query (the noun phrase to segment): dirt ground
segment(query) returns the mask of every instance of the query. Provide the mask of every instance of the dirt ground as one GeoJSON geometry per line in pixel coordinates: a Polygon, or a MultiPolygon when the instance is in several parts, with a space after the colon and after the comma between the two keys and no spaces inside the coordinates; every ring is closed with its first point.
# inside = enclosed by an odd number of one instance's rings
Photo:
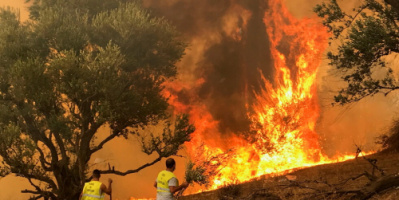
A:
{"type": "MultiPolygon", "coordinates": [[[[371,174],[373,170],[372,166],[368,161],[361,157],[340,163],[322,165],[298,170],[283,176],[273,177],[261,177],[255,180],[237,185],[230,185],[214,191],[205,192],[197,194],[180,197],[179,200],[249,200],[259,200],[263,199],[270,200],[305,200],[336,199],[340,200],[353,199],[354,193],[343,194],[338,191],[353,191],[363,189],[370,181],[365,176],[352,180],[351,178],[358,176],[366,171],[371,174]]],[[[385,172],[386,175],[395,174],[399,174],[399,153],[381,153],[367,156],[366,158],[377,160],[376,165],[385,172]]],[[[391,187],[391,188],[374,195],[369,200],[399,200],[399,187],[391,187]]],[[[374,174],[379,177],[381,176],[379,171],[375,170],[374,174]]]]}

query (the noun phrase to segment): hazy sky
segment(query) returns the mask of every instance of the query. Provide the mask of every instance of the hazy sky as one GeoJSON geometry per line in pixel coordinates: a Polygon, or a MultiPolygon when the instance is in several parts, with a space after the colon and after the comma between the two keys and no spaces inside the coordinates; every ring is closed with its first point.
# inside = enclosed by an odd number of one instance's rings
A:
{"type": "Polygon", "coordinates": [[[1,7],[5,7],[9,6],[11,7],[20,9],[20,16],[23,21],[27,19],[28,19],[28,13],[26,7],[25,0],[0,0],[0,5],[1,7]]]}

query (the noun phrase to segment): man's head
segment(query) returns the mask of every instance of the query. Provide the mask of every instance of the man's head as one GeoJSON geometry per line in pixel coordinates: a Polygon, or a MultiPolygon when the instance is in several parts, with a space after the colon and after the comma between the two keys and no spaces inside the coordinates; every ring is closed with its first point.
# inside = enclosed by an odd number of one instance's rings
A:
{"type": "Polygon", "coordinates": [[[93,172],[92,177],[98,179],[100,178],[101,174],[99,170],[97,169],[93,170],[93,172]]]}
{"type": "Polygon", "coordinates": [[[166,161],[166,165],[167,169],[171,169],[169,170],[174,171],[175,170],[175,166],[176,164],[174,159],[172,158],[168,158],[166,161]]]}

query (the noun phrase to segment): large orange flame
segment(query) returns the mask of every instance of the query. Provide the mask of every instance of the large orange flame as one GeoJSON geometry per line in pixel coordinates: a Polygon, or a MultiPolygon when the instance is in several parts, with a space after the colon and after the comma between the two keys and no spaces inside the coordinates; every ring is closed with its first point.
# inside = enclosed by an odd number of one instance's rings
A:
{"type": "MultiPolygon", "coordinates": [[[[255,95],[256,102],[252,105],[247,105],[249,118],[252,122],[250,136],[245,138],[229,133],[220,134],[218,130],[218,122],[214,120],[206,106],[200,103],[187,105],[179,101],[175,93],[184,89],[188,91],[193,87],[177,81],[166,83],[165,96],[169,97],[169,102],[174,108],[176,112],[188,112],[196,128],[191,141],[186,146],[188,154],[195,163],[206,167],[210,176],[210,189],[214,189],[227,184],[242,182],[267,174],[277,174],[297,168],[346,160],[355,157],[355,155],[339,156],[329,158],[323,154],[319,142],[319,137],[315,131],[315,127],[319,114],[319,108],[315,83],[317,69],[321,62],[321,57],[327,45],[328,34],[326,29],[314,19],[306,19],[298,20],[294,18],[284,6],[280,0],[268,0],[268,9],[264,17],[264,22],[267,28],[275,71],[274,81],[271,82],[261,75],[263,82],[263,90],[255,95]]],[[[196,84],[200,85],[204,80],[198,80],[196,84]]]]}

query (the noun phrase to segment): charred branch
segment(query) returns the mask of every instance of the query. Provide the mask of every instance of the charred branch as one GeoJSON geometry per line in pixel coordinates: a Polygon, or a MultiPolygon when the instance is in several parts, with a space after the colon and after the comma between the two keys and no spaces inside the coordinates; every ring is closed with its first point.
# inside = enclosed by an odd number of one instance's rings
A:
{"type": "Polygon", "coordinates": [[[353,181],[358,179],[364,176],[370,181],[374,181],[378,178],[376,176],[372,175],[366,171],[364,173],[357,175],[359,176],[352,177],[348,179],[347,179],[342,182],[338,184],[336,184],[336,186],[343,185],[344,185],[349,181],[353,181]]]}
{"type": "MultiPolygon", "coordinates": [[[[372,173],[371,175],[373,176],[372,179],[368,178],[372,181],[377,179],[376,178],[374,175],[374,171],[377,170],[378,170],[383,177],[385,175],[385,173],[382,169],[378,167],[376,163],[377,163],[377,160],[376,159],[372,159],[365,157],[367,156],[362,156],[364,160],[365,160],[371,165],[372,165],[373,169],[372,167],[372,173]]],[[[361,148],[357,146],[357,155],[361,153],[363,151],[360,149],[361,148]]]]}

